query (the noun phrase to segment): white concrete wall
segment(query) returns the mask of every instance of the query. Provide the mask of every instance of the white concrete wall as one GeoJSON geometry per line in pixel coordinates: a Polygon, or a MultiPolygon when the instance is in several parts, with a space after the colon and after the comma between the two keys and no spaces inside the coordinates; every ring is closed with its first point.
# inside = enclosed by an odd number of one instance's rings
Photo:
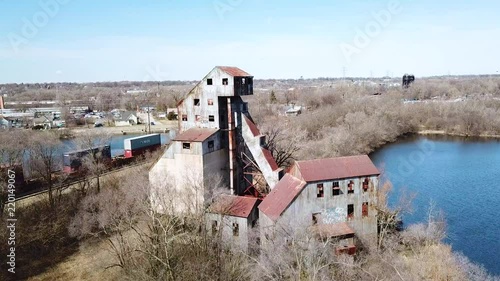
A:
{"type": "Polygon", "coordinates": [[[341,222],[348,222],[355,231],[357,235],[369,236],[377,234],[377,220],[376,218],[377,212],[375,208],[376,200],[376,194],[378,186],[378,177],[372,176],[370,179],[370,187],[367,192],[363,192],[362,185],[365,177],[361,178],[344,179],[339,182],[342,194],[338,196],[334,196],[332,191],[333,181],[320,182],[308,184],[291,205],[286,210],[280,219],[292,221],[310,221],[312,225],[312,215],[316,213],[321,213],[321,220],[319,223],[331,224],[341,222]],[[347,212],[348,204],[354,204],[354,219],[347,220],[347,212]],[[322,182],[324,190],[324,198],[317,198],[317,184],[322,182]],[[369,202],[368,217],[362,217],[362,203],[369,202]],[[347,194],[348,184],[351,180],[354,181],[354,194],[347,194]]]}

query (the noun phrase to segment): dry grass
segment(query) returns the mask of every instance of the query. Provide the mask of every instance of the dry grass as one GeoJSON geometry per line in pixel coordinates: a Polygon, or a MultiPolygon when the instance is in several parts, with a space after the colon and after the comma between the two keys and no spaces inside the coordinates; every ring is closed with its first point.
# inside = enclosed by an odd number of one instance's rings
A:
{"type": "Polygon", "coordinates": [[[106,269],[114,257],[108,249],[109,247],[106,241],[100,240],[102,241],[87,241],[82,243],[79,248],[78,252],[68,257],[63,261],[45,272],[27,280],[40,281],[65,280],[122,280],[121,275],[121,270],[117,267],[106,269]]]}

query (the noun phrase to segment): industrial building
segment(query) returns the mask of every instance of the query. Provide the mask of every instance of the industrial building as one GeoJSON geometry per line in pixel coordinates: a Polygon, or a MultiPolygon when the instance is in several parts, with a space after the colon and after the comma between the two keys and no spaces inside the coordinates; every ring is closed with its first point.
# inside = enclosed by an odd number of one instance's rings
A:
{"type": "Polygon", "coordinates": [[[253,228],[252,233],[259,233],[260,241],[272,236],[280,222],[295,221],[304,223],[322,238],[341,238],[346,248],[338,251],[351,253],[355,250],[353,238],[355,234],[372,236],[377,234],[377,224],[375,207],[379,172],[367,156],[360,156],[297,162],[285,172],[275,161],[270,151],[266,149],[266,137],[262,135],[250,116],[247,103],[243,101],[242,96],[253,95],[253,76],[236,67],[218,66],[208,73],[177,105],[179,133],[149,173],[152,205],[156,211],[182,213],[205,212],[207,232],[221,234],[225,241],[235,242],[246,251],[252,243],[249,230],[253,228]]]}

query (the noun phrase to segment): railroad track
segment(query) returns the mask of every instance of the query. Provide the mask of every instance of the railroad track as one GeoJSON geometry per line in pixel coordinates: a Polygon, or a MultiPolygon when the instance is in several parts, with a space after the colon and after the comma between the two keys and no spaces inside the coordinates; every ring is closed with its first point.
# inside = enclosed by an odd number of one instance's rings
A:
{"type": "MultiPolygon", "coordinates": [[[[116,173],[133,168],[146,164],[151,163],[151,161],[141,161],[118,168],[107,171],[100,175],[100,177],[116,173]]],[[[60,190],[62,191],[70,187],[82,182],[94,179],[98,177],[87,177],[85,178],[80,178],[76,179],[73,181],[59,185],[54,186],[52,190],[60,190]]],[[[45,189],[37,191],[31,193],[19,196],[16,197],[16,202],[19,202],[23,200],[38,196],[44,194],[48,192],[48,189],[45,189]]]]}

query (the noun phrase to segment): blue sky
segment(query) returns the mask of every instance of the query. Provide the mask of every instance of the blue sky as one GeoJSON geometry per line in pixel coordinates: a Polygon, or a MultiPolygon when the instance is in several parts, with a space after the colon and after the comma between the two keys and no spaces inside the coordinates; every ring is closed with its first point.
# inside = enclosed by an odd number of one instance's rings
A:
{"type": "Polygon", "coordinates": [[[190,1],[174,0],[110,0],[106,1],[80,0],[0,0],[0,83],[21,82],[152,80],[200,80],[214,65],[236,65],[258,78],[341,77],[345,66],[347,76],[400,76],[408,71],[420,76],[455,74],[490,74],[500,71],[500,19],[495,12],[500,10],[500,2],[491,0],[466,1],[392,0],[297,1],[289,0],[194,0],[190,1]]]}

